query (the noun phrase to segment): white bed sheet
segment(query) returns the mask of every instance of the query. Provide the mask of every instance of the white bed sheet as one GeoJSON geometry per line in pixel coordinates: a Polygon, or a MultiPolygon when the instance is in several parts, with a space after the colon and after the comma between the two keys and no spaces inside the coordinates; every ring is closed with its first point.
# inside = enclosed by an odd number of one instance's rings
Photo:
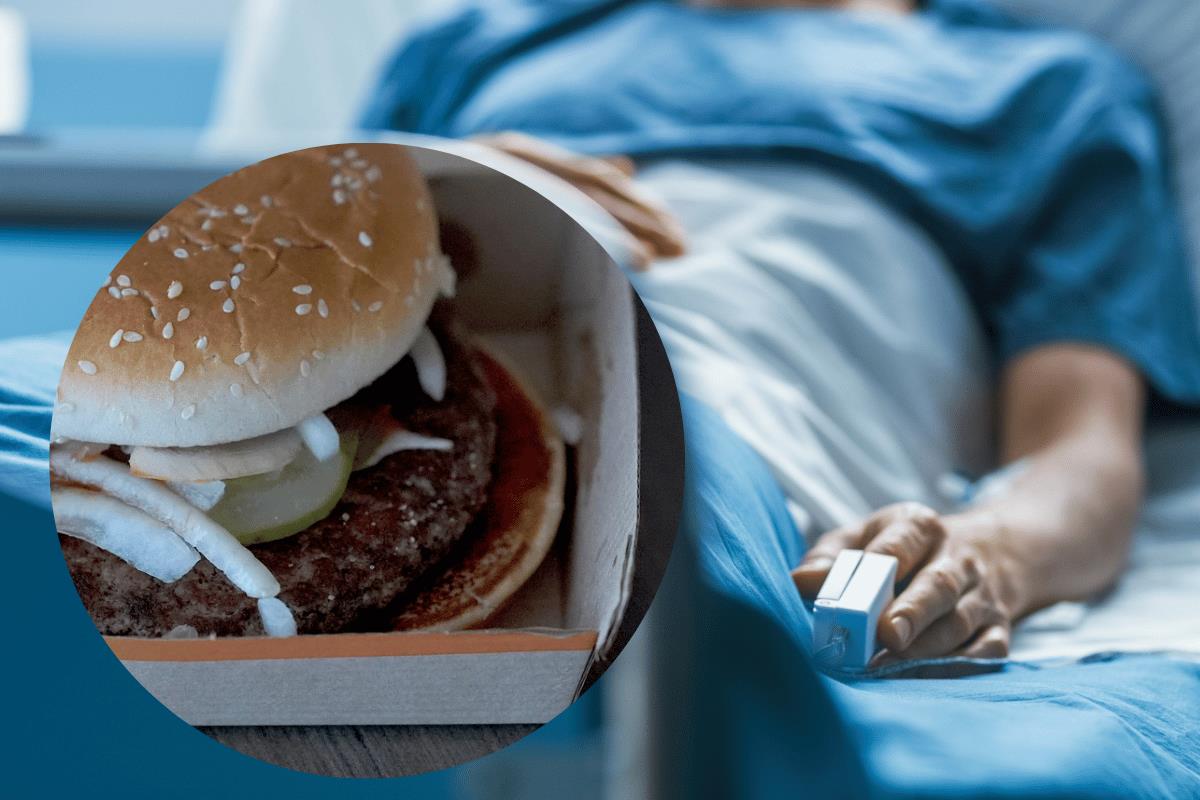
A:
{"type": "MultiPolygon", "coordinates": [[[[952,469],[979,470],[990,462],[990,392],[985,342],[958,282],[936,246],[914,226],[856,186],[816,168],[789,163],[707,163],[668,161],[644,166],[641,179],[680,216],[689,234],[689,254],[660,264],[635,281],[668,347],[679,388],[711,404],[771,465],[810,537],[890,502],[914,499],[949,510],[938,480],[952,469]]],[[[1129,566],[1117,588],[1092,603],[1058,606],[1030,619],[1014,636],[1014,658],[1075,657],[1108,650],[1200,650],[1200,422],[1153,429],[1149,437],[1150,491],[1129,566]]]]}

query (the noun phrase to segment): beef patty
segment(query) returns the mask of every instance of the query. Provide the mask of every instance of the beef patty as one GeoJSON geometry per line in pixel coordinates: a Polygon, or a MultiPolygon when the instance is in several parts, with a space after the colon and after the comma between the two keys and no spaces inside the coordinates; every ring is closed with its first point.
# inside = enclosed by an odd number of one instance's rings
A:
{"type": "MultiPolygon", "coordinates": [[[[444,400],[435,403],[421,391],[409,358],[330,413],[334,417],[357,406],[392,405],[392,415],[408,430],[454,441],[453,451],[411,450],[390,455],[374,467],[352,473],[344,496],[328,517],[295,536],[250,548],[282,585],[279,597],[292,609],[300,633],[330,633],[351,629],[391,603],[455,547],[487,499],[496,437],[495,396],[461,331],[450,322],[446,308],[439,308],[430,322],[447,360],[447,386],[444,400]]],[[[158,637],[181,625],[191,625],[202,635],[263,635],[256,604],[203,559],[182,579],[168,585],[136,569],[110,553],[74,537],[60,536],[63,552],[81,598],[101,634],[158,637]]]]}

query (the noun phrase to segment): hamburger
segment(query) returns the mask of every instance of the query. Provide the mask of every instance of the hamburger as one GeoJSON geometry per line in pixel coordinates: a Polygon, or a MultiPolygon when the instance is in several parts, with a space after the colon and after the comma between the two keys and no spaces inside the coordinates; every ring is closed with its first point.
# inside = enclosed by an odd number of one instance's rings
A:
{"type": "Polygon", "coordinates": [[[439,246],[438,222],[427,184],[403,146],[369,144],[314,148],[272,158],[218,180],[168,213],[129,250],[97,293],[72,342],[58,389],[50,456],[52,500],[63,553],[82,600],[102,634],[147,637],[317,634],[364,630],[455,629],[485,623],[537,568],[553,541],[563,509],[564,448],[541,406],[512,370],[470,337],[454,314],[455,272],[439,246]]]}

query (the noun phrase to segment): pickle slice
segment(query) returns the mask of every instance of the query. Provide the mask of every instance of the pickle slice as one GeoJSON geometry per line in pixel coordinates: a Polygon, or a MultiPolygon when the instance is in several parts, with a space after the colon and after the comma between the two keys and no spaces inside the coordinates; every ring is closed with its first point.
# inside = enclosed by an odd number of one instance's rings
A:
{"type": "Polygon", "coordinates": [[[345,435],[341,438],[339,453],[324,461],[319,461],[306,448],[289,464],[275,473],[252,476],[226,481],[225,497],[207,513],[213,520],[224,527],[246,546],[282,539],[304,530],[330,513],[344,493],[352,467],[357,446],[357,436],[345,435]]]}

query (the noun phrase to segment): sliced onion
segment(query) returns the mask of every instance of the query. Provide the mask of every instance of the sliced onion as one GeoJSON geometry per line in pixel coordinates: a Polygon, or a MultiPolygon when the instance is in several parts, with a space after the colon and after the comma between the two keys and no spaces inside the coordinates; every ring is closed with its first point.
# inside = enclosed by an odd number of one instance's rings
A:
{"type": "Polygon", "coordinates": [[[52,450],[50,457],[51,472],[73,482],[95,487],[143,511],[170,528],[205,557],[237,587],[252,598],[274,597],[280,591],[278,581],[254,555],[226,530],[159,482],[131,475],[125,465],[103,456],[87,461],[78,460],[69,452],[52,450]]]}
{"type": "Polygon", "coordinates": [[[578,445],[583,436],[585,423],[581,415],[573,409],[563,404],[552,409],[552,418],[561,437],[568,445],[578,445]]]}
{"type": "Polygon", "coordinates": [[[360,450],[356,457],[354,470],[369,468],[376,465],[385,457],[404,450],[425,450],[448,451],[453,450],[453,442],[447,439],[427,436],[402,429],[395,429],[389,433],[368,452],[360,450]]]}
{"type": "Polygon", "coordinates": [[[184,624],[185,625],[178,625],[171,629],[168,633],[164,635],[163,639],[195,639],[199,638],[198,631],[193,626],[184,624]]]}
{"type": "Polygon", "coordinates": [[[451,298],[455,297],[457,285],[457,276],[456,272],[448,259],[443,256],[438,267],[439,271],[439,286],[441,294],[446,297],[451,298]]]}
{"type": "Polygon", "coordinates": [[[198,553],[170,529],[141,511],[98,492],[75,488],[52,488],[51,497],[57,529],[61,532],[84,540],[119,557],[137,569],[167,583],[173,582],[189,572],[199,559],[198,553]]]}
{"type": "Polygon", "coordinates": [[[260,616],[264,629],[269,636],[276,637],[296,636],[297,632],[297,626],[293,615],[289,608],[282,601],[275,597],[262,598],[257,601],[260,616]]]}
{"type": "Polygon", "coordinates": [[[212,481],[182,482],[167,482],[168,487],[191,504],[202,511],[209,511],[221,500],[225,493],[226,485],[224,481],[214,480],[212,481]]]}
{"type": "Polygon", "coordinates": [[[438,402],[444,398],[446,385],[446,363],[440,347],[435,337],[428,328],[424,328],[414,343],[410,352],[415,365],[419,382],[423,390],[429,397],[438,402]]]}
{"type": "Polygon", "coordinates": [[[337,454],[341,446],[339,434],[332,422],[323,414],[318,414],[302,421],[296,428],[305,445],[318,461],[325,461],[337,454]]]}
{"type": "Polygon", "coordinates": [[[281,469],[295,459],[302,446],[301,438],[294,429],[286,429],[259,437],[212,446],[154,448],[150,447],[134,447],[130,454],[130,469],[134,475],[166,481],[200,481],[225,480],[266,473],[281,469]]]}

